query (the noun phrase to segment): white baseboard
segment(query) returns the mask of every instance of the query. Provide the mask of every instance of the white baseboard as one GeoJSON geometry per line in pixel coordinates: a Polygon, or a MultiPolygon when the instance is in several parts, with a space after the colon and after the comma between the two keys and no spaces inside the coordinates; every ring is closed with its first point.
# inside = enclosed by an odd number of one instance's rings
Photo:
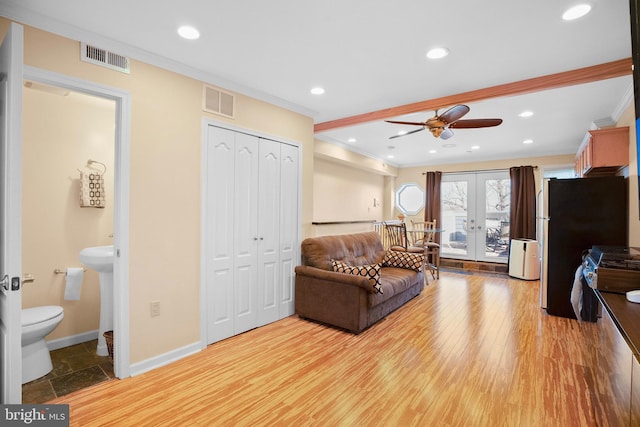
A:
{"type": "Polygon", "coordinates": [[[50,351],[78,344],[97,339],[98,337],[98,330],[94,330],[79,334],[56,339],[49,341],[47,341],[47,345],[50,351]]]}
{"type": "Polygon", "coordinates": [[[130,366],[130,373],[132,377],[166,365],[183,358],[201,351],[201,344],[199,341],[177,349],[176,349],[164,354],[139,362],[135,363],[130,366]]]}

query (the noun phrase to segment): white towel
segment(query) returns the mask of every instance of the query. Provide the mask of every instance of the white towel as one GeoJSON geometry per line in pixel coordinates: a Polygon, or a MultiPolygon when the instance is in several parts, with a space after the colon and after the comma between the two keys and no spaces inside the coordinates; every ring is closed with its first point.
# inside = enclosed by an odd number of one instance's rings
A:
{"type": "Polygon", "coordinates": [[[574,280],[572,288],[570,300],[575,314],[578,321],[581,321],[582,299],[583,292],[582,287],[582,280],[581,282],[583,266],[581,264],[577,269],[575,273],[574,280]]]}
{"type": "Polygon", "coordinates": [[[66,300],[79,300],[80,298],[81,287],[83,279],[84,268],[67,268],[66,275],[66,282],[64,298],[66,300]]]}

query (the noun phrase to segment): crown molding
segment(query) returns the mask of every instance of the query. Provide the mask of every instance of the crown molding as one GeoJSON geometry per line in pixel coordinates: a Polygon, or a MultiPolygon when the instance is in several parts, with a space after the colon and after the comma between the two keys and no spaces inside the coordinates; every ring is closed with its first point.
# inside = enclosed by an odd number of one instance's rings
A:
{"type": "Polygon", "coordinates": [[[614,122],[618,122],[626,109],[633,103],[634,99],[634,89],[633,82],[628,85],[627,90],[619,103],[612,113],[611,116],[614,122]]]}

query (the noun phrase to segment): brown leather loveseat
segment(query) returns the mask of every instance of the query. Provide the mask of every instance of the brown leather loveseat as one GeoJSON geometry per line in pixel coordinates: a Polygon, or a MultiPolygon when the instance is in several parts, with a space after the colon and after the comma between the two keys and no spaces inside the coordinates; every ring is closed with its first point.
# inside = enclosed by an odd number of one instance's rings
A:
{"type": "Polygon", "coordinates": [[[421,293],[424,287],[424,277],[421,263],[425,261],[423,255],[397,253],[392,251],[385,251],[378,233],[374,232],[307,238],[301,244],[302,265],[296,267],[295,300],[296,313],[301,317],[328,324],[357,333],[370,326],[421,293]],[[379,290],[373,285],[370,277],[334,271],[334,265],[341,263],[351,266],[376,266],[379,270],[379,290]],[[405,265],[406,256],[422,257],[420,262],[413,258],[409,266],[405,265]],[[393,257],[399,255],[401,260],[393,257]]]}

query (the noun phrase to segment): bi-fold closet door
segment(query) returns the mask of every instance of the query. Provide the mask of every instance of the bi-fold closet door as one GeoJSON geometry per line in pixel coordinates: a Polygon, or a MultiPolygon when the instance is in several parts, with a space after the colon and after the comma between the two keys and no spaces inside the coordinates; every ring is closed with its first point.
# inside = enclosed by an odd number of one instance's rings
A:
{"type": "Polygon", "coordinates": [[[208,344],[294,314],[294,268],[296,264],[298,249],[298,184],[299,178],[298,147],[259,137],[214,126],[208,126],[206,173],[205,243],[207,319],[207,332],[208,344]]]}

